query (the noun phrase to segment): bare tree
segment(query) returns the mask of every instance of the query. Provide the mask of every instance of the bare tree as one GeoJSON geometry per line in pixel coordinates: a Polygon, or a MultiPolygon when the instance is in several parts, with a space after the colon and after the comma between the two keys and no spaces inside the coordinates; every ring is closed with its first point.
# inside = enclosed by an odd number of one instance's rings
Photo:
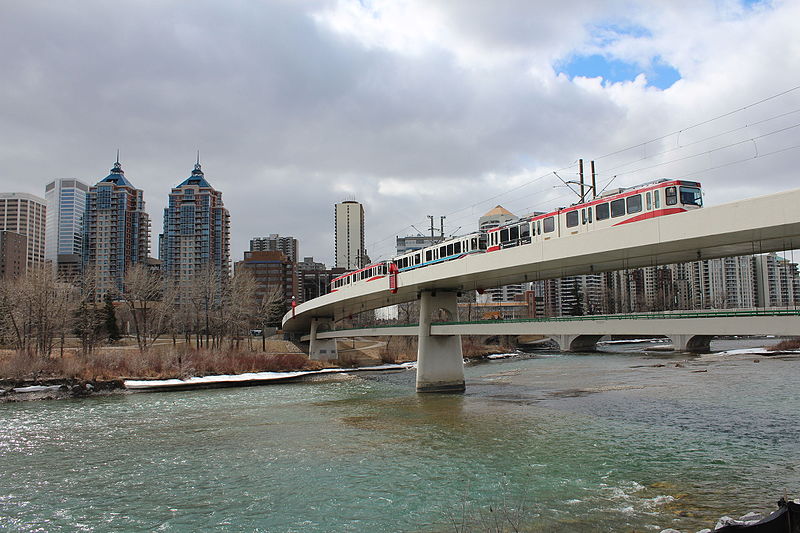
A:
{"type": "Polygon", "coordinates": [[[160,274],[150,271],[144,264],[134,264],[128,268],[124,281],[124,289],[121,295],[129,313],[135,329],[137,344],[142,353],[164,333],[166,322],[172,308],[171,304],[175,296],[175,289],[171,284],[163,285],[160,274]]]}
{"type": "Polygon", "coordinates": [[[52,269],[47,267],[34,267],[29,270],[27,274],[15,280],[4,282],[0,288],[0,309],[2,309],[2,324],[7,336],[13,338],[16,350],[47,357],[51,355],[56,338],[64,338],[70,324],[70,317],[75,300],[75,291],[71,285],[58,282],[52,269]]]}

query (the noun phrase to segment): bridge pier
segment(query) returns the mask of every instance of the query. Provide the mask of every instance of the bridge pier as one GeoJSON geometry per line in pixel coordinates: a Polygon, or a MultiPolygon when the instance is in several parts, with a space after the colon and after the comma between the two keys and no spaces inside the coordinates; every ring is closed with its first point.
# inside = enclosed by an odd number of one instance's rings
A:
{"type": "Polygon", "coordinates": [[[318,339],[317,335],[320,326],[329,328],[333,321],[328,318],[313,318],[311,324],[309,352],[309,358],[312,360],[322,361],[338,359],[337,343],[337,339],[318,339]]]}
{"type": "Polygon", "coordinates": [[[668,336],[672,342],[674,350],[677,351],[699,353],[706,353],[710,351],[710,342],[713,337],[712,335],[675,334],[668,336]]]}
{"type": "Polygon", "coordinates": [[[420,302],[416,388],[417,392],[463,392],[465,388],[461,335],[431,336],[432,314],[441,310],[447,315],[447,320],[458,320],[457,292],[423,290],[420,294],[420,302]]]}
{"type": "Polygon", "coordinates": [[[550,337],[557,342],[561,351],[575,351],[579,352],[596,351],[596,344],[604,335],[589,335],[567,334],[563,334],[561,335],[554,335],[550,337]]]}

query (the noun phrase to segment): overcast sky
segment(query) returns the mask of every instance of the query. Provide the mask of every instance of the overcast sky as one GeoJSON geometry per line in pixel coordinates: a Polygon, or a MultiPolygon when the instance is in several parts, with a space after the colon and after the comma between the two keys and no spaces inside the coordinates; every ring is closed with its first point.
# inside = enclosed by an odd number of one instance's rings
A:
{"type": "Polygon", "coordinates": [[[478,217],[498,203],[519,215],[574,203],[576,196],[558,181],[577,178],[577,158],[596,159],[600,186],[627,186],[666,176],[702,181],[707,206],[797,187],[800,150],[800,1],[685,0],[638,2],[615,0],[376,0],[74,1],[0,0],[0,190],[44,194],[44,185],[55,177],[78,178],[92,185],[109,174],[117,149],[128,180],[143,190],[153,224],[152,253],[155,257],[168,191],[190,175],[198,148],[207,180],[222,193],[232,219],[232,260],[240,260],[251,236],[279,233],[300,239],[300,254],[333,264],[333,203],[352,198],[365,204],[368,253],[375,259],[392,255],[395,237],[427,230],[427,215],[447,215],[446,231],[464,233],[475,229],[478,217]]]}

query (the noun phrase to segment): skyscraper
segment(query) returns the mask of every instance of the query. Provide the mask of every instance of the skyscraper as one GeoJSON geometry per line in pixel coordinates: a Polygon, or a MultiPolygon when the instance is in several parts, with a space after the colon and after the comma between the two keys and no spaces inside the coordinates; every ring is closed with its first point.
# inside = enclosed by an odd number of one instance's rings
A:
{"type": "Polygon", "coordinates": [[[206,267],[211,268],[220,282],[229,276],[230,266],[230,216],[222,201],[222,192],[215,190],[206,179],[198,159],[190,176],[171,191],[169,195],[168,206],[164,211],[164,232],[160,239],[159,252],[164,275],[180,282],[187,282],[206,267]]]}
{"type": "Polygon", "coordinates": [[[27,240],[27,268],[44,263],[46,207],[45,200],[32,194],[11,192],[13,193],[0,193],[0,231],[10,231],[26,236],[27,240]]]}
{"type": "Polygon", "coordinates": [[[83,238],[83,218],[86,208],[86,201],[89,187],[80,181],[73,179],[56,179],[45,186],[45,199],[47,204],[45,238],[45,260],[52,263],[57,268],[68,265],[72,266],[77,263],[82,252],[83,238]]]}
{"type": "Polygon", "coordinates": [[[368,261],[366,254],[364,239],[364,210],[362,205],[355,201],[345,201],[335,205],[335,266],[352,270],[365,266],[368,261]]]}
{"type": "Polygon", "coordinates": [[[109,175],[95,185],[89,188],[85,214],[83,259],[84,269],[89,268],[94,270],[97,276],[98,300],[108,292],[122,291],[124,277],[127,269],[133,264],[146,262],[150,246],[150,221],[145,209],[142,190],[135,188],[125,176],[118,158],[109,175]]]}

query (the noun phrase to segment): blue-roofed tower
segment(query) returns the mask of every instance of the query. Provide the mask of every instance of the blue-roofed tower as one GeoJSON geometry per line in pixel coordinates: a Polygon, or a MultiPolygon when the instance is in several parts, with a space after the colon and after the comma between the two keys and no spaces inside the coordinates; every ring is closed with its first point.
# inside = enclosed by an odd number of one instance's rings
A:
{"type": "Polygon", "coordinates": [[[164,211],[164,233],[160,236],[159,251],[164,275],[183,285],[207,270],[212,270],[220,284],[228,278],[230,269],[230,214],[223,204],[222,192],[214,189],[206,179],[198,158],[191,175],[170,192],[167,207],[164,211]]]}
{"type": "Polygon", "coordinates": [[[84,269],[89,269],[97,275],[97,298],[102,299],[107,292],[117,294],[122,291],[126,271],[133,264],[146,262],[149,254],[150,246],[150,220],[145,208],[142,190],[137,188],[126,178],[118,157],[109,175],[90,188],[87,194],[84,233],[83,259],[84,269]]]}

